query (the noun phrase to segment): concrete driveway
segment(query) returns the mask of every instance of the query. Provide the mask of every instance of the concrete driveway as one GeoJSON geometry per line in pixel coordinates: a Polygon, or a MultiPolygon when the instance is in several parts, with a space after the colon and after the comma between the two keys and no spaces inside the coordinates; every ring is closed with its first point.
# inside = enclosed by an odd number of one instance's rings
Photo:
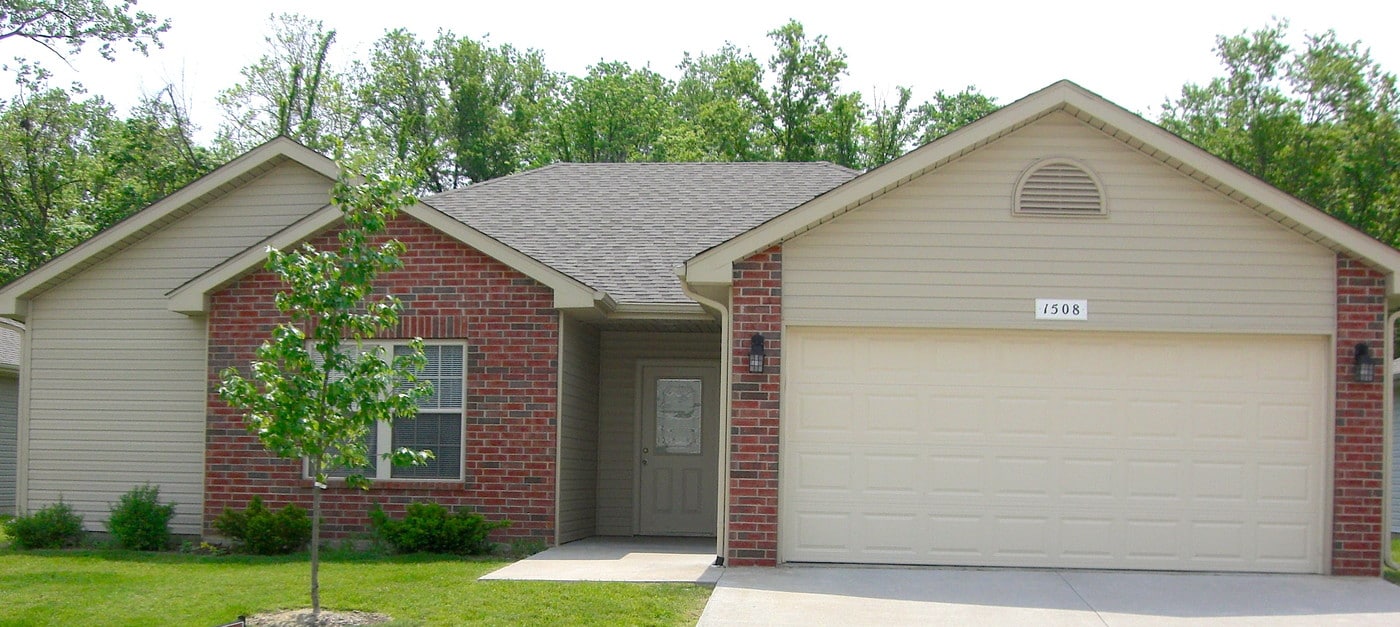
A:
{"type": "Polygon", "coordinates": [[[698,624],[703,625],[1091,625],[1098,626],[1193,625],[1267,625],[1271,626],[1358,625],[1400,625],[1400,588],[1380,579],[1340,578],[1318,576],[1137,573],[1125,572],[815,567],[725,568],[698,624]]]}

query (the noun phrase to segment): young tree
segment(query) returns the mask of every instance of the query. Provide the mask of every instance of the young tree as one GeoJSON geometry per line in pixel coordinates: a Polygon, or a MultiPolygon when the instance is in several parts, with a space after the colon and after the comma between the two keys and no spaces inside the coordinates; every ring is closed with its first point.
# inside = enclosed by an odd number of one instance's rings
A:
{"type": "MultiPolygon", "coordinates": [[[[311,597],[313,616],[319,619],[319,549],[322,490],[331,471],[348,468],[347,485],[366,489],[370,481],[356,470],[369,466],[368,435],[378,422],[414,417],[419,401],[431,394],[431,384],[418,381],[415,373],[425,366],[421,339],[414,339],[407,354],[385,355],[363,343],[397,324],[402,303],[392,295],[373,295],[376,275],[399,268],[405,247],[395,239],[374,243],[396,211],[413,201],[403,180],[368,175],[362,184],[351,184],[347,174],[334,185],[330,198],[345,215],[337,250],[318,250],[308,244],[293,253],[270,250],[267,266],[287,287],[275,297],[276,306],[287,318],[260,347],[246,373],[231,367],[221,374],[220,396],[231,406],[245,412],[248,430],[257,435],[265,447],[279,457],[307,461],[312,484],[311,597]]],[[[400,448],[386,455],[396,465],[424,463],[432,452],[400,448]]]]}

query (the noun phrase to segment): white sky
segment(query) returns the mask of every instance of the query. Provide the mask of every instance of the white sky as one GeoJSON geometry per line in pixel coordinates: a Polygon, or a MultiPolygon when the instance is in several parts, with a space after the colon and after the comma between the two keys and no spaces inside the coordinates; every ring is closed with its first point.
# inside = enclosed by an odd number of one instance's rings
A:
{"type": "Polygon", "coordinates": [[[914,87],[916,102],[941,89],[955,92],[970,84],[1004,104],[1065,77],[1123,106],[1155,118],[1165,97],[1176,95],[1185,82],[1204,82],[1221,72],[1212,51],[1215,36],[1259,28],[1275,15],[1289,19],[1295,43],[1305,34],[1335,29],[1342,41],[1362,41],[1386,70],[1400,73],[1400,3],[1393,0],[1178,1],[1174,2],[1063,0],[1058,2],[826,1],[781,2],[717,0],[613,2],[602,0],[549,1],[313,0],[139,0],[138,7],[173,21],[162,50],[153,50],[148,59],[127,51],[111,64],[92,55],[74,59],[75,73],[44,50],[8,41],[0,44],[0,59],[23,54],[57,71],[60,82],[75,79],[121,108],[170,82],[182,87],[204,140],[212,136],[222,118],[214,95],[239,80],[238,70],[263,54],[270,14],[294,11],[321,20],[339,32],[332,57],[337,64],[359,56],[387,29],[401,26],[428,40],[440,30],[543,51],[550,69],[579,75],[599,60],[619,60],[651,68],[674,79],[683,52],[713,51],[729,40],[765,60],[770,52],[765,33],[792,18],[802,21],[809,35],[827,35],[829,44],[845,50],[850,69],[842,88],[887,97],[898,84],[914,87]]]}

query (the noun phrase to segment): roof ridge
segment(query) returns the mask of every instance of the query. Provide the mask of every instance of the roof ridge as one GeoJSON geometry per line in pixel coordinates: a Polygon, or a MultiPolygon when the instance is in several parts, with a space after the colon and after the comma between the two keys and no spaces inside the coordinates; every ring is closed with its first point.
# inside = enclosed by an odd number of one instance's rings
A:
{"type": "Polygon", "coordinates": [[[515,172],[505,175],[483,181],[474,182],[462,187],[458,187],[453,189],[433,194],[420,198],[422,200],[429,198],[454,194],[461,191],[471,189],[479,189],[499,182],[521,178],[548,170],[554,169],[559,166],[565,164],[565,162],[553,162],[540,167],[515,172]]]}

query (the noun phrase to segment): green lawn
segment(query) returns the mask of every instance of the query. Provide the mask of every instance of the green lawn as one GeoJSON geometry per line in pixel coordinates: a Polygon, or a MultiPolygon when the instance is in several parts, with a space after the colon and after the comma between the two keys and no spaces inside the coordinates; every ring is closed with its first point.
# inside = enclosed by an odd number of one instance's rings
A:
{"type": "MultiPolygon", "coordinates": [[[[1392,563],[1400,564],[1400,538],[1393,538],[1391,541],[1391,559],[1392,563]]],[[[1400,584],[1400,571],[1393,570],[1388,567],[1384,569],[1384,577],[1389,581],[1393,583],[1400,584]]]]}
{"type": "MultiPolygon", "coordinates": [[[[0,625],[188,625],[206,627],[235,619],[238,615],[308,606],[307,582],[309,570],[305,555],[278,558],[138,553],[106,550],[18,552],[0,548],[0,590],[4,590],[0,625]]],[[[477,576],[505,565],[504,560],[476,561],[440,556],[373,557],[354,554],[338,554],[322,560],[322,606],[329,609],[377,611],[394,617],[396,625],[514,624],[694,625],[708,597],[710,589],[697,585],[521,582],[477,582],[477,576]]]]}

